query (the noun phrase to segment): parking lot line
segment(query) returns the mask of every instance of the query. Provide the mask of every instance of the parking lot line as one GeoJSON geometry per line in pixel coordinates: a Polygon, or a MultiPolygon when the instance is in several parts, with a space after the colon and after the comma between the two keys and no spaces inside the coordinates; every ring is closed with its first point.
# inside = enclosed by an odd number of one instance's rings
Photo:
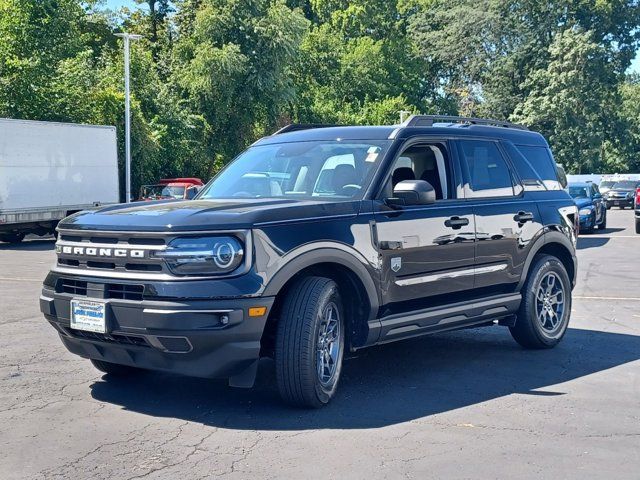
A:
{"type": "Polygon", "coordinates": [[[37,282],[41,283],[43,279],[38,279],[20,278],[16,278],[0,277],[0,281],[4,281],[21,282],[37,282]]]}
{"type": "Polygon", "coordinates": [[[578,238],[605,238],[609,239],[620,238],[640,238],[640,235],[593,235],[589,234],[591,235],[582,235],[578,238]]]}
{"type": "Polygon", "coordinates": [[[571,298],[575,299],[588,300],[603,300],[624,301],[640,301],[640,297],[619,297],[597,296],[574,296],[571,298]]]}

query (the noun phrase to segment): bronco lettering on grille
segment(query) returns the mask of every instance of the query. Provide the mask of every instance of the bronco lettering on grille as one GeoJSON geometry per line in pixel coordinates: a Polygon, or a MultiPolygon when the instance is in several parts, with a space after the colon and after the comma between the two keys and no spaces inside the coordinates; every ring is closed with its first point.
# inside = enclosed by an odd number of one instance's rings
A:
{"type": "Polygon", "coordinates": [[[56,245],[56,252],[67,255],[88,256],[100,257],[129,258],[145,258],[145,250],[137,249],[109,248],[83,247],[64,245],[56,245]]]}

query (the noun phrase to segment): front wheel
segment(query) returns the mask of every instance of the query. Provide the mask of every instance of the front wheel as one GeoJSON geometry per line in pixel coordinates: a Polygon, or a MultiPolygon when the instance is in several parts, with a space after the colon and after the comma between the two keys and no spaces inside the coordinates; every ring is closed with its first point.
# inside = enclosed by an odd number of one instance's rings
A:
{"type": "Polygon", "coordinates": [[[635,230],[636,234],[640,234],[640,219],[638,218],[636,218],[635,221],[635,230]]]}
{"type": "Polygon", "coordinates": [[[571,282],[564,266],[557,258],[549,255],[543,255],[537,258],[529,273],[527,279],[522,289],[523,298],[515,324],[510,330],[513,337],[523,348],[534,349],[552,348],[562,339],[568,326],[571,310],[571,282]]]}
{"type": "Polygon", "coordinates": [[[603,213],[603,218],[601,223],[598,227],[599,230],[606,230],[607,226],[607,216],[606,209],[603,213]]]}
{"type": "Polygon", "coordinates": [[[281,397],[288,403],[295,406],[319,408],[327,404],[335,394],[341,372],[344,349],[345,327],[342,303],[337,284],[330,279],[322,277],[307,277],[295,284],[286,296],[278,324],[275,357],[277,384],[281,397]]]}

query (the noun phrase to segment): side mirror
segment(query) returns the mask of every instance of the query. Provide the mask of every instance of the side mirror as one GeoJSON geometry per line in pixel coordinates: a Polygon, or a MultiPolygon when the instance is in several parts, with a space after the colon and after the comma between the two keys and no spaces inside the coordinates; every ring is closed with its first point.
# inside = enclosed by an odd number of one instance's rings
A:
{"type": "Polygon", "coordinates": [[[593,199],[601,199],[602,197],[603,196],[599,193],[597,193],[593,195],[593,199]]]}
{"type": "Polygon", "coordinates": [[[422,180],[405,180],[398,183],[393,190],[393,198],[387,199],[387,203],[398,205],[426,205],[436,203],[436,196],[434,188],[429,182],[422,180]]]}

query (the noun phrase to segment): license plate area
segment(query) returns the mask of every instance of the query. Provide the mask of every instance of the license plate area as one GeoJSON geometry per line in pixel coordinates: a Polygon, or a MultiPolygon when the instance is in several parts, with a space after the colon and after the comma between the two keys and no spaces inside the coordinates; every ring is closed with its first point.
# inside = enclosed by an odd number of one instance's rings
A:
{"type": "Polygon", "coordinates": [[[71,305],[70,326],[72,329],[104,334],[107,333],[107,323],[106,319],[107,313],[106,302],[71,299],[71,305]]]}

